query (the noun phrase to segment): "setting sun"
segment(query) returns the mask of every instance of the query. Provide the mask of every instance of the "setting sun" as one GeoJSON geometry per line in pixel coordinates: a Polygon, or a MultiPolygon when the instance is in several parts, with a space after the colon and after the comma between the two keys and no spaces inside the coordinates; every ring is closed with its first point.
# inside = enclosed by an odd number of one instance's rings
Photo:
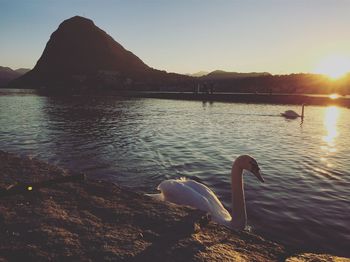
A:
{"type": "Polygon", "coordinates": [[[335,79],[339,78],[343,76],[348,72],[350,72],[350,58],[348,57],[337,55],[332,55],[334,56],[329,56],[320,61],[320,62],[316,67],[314,71],[315,73],[324,74],[334,79],[335,79]]]}
{"type": "Polygon", "coordinates": [[[330,98],[334,100],[334,99],[338,99],[340,96],[339,95],[335,93],[336,94],[330,94],[329,97],[330,98]]]}

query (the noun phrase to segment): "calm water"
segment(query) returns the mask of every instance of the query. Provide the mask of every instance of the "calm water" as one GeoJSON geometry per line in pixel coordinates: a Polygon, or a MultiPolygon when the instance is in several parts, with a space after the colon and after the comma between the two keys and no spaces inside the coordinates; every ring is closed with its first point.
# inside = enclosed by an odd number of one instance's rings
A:
{"type": "Polygon", "coordinates": [[[219,103],[205,103],[193,101],[180,101],[149,99],[131,99],[112,97],[80,97],[52,98],[23,93],[0,91],[0,146],[2,150],[33,156],[65,168],[83,171],[89,175],[110,180],[144,192],[153,192],[161,180],[183,176],[198,179],[213,189],[229,210],[230,206],[230,170],[233,159],[239,155],[248,153],[256,158],[264,172],[266,183],[262,184],[254,177],[245,175],[245,191],[249,223],[255,232],[288,245],[314,251],[329,252],[350,257],[350,108],[307,106],[304,122],[297,120],[285,120],[277,115],[287,109],[301,110],[294,106],[243,104],[219,103]]]}

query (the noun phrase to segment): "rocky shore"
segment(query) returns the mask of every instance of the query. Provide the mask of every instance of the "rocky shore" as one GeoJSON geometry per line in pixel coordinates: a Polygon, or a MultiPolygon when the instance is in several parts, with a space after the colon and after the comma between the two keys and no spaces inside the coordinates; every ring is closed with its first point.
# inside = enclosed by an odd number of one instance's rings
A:
{"type": "MultiPolygon", "coordinates": [[[[35,190],[35,188],[12,195],[1,195],[0,200],[0,261],[102,261],[106,260],[121,261],[289,261],[350,261],[350,259],[321,254],[302,254],[247,232],[236,232],[211,222],[205,213],[197,210],[157,201],[143,195],[122,188],[117,185],[106,182],[88,179],[71,182],[52,184],[35,190]]],[[[3,190],[16,183],[35,183],[72,174],[67,171],[34,159],[19,157],[15,155],[0,151],[0,166],[1,176],[0,185],[3,190]]]]}

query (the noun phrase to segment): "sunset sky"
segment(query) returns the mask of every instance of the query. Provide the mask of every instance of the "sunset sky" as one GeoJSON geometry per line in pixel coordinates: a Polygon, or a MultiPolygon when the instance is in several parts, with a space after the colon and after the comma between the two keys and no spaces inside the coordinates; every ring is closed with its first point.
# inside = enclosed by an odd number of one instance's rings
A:
{"type": "Polygon", "coordinates": [[[0,65],[15,68],[25,67],[32,68],[40,56],[51,34],[62,21],[76,15],[84,16],[93,20],[97,26],[104,30],[127,49],[131,51],[152,67],[178,73],[192,73],[203,70],[210,71],[218,69],[241,72],[266,71],[276,74],[299,72],[315,72],[326,73],[333,70],[334,77],[341,71],[350,71],[350,1],[343,0],[315,0],[311,1],[297,0],[215,1],[199,0],[159,1],[85,1],[81,0],[69,1],[25,0],[0,0],[0,65]]]}

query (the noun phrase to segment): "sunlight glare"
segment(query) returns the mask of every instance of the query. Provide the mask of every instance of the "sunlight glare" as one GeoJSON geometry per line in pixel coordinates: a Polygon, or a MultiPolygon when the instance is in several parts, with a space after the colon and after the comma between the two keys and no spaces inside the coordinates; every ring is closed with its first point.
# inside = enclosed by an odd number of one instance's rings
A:
{"type": "Polygon", "coordinates": [[[324,121],[324,125],[327,133],[327,135],[323,137],[323,141],[327,143],[329,152],[334,152],[336,151],[334,142],[336,137],[338,136],[337,126],[337,122],[339,117],[340,112],[338,107],[334,106],[331,106],[326,108],[324,121]]]}
{"type": "Polygon", "coordinates": [[[342,77],[343,76],[348,72],[350,72],[350,58],[345,56],[336,55],[332,55],[327,57],[320,61],[320,62],[316,68],[314,69],[314,73],[323,74],[328,76],[333,79],[337,79],[342,77]]]}
{"type": "Polygon", "coordinates": [[[334,100],[339,98],[340,96],[338,94],[334,93],[335,94],[330,94],[329,97],[330,98],[334,100]]]}

